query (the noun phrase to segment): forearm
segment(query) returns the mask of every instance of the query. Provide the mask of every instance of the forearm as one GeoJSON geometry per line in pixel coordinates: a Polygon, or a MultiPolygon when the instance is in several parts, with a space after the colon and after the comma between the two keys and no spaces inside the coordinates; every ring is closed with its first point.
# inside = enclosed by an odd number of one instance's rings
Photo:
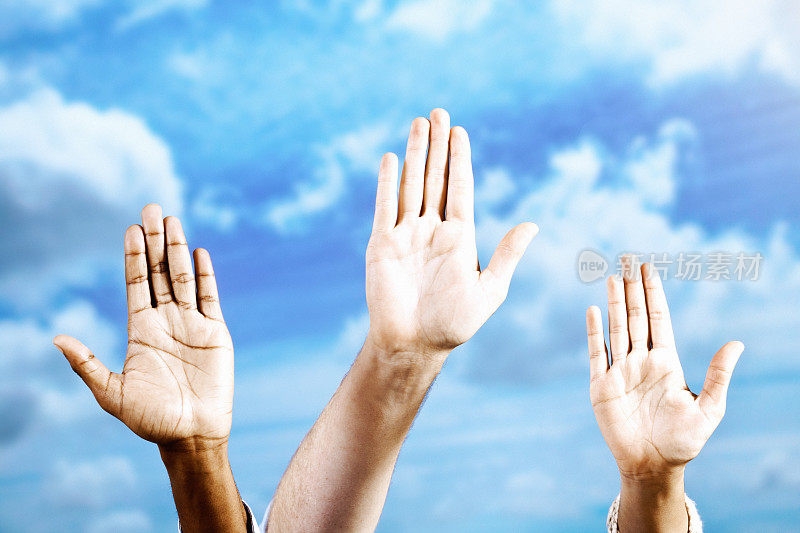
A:
{"type": "Polygon", "coordinates": [[[210,445],[184,442],[176,445],[158,446],[168,473],[175,503],[183,533],[212,532],[224,531],[229,532],[247,532],[247,516],[235,483],[228,459],[227,450],[227,443],[210,445]]]}
{"type": "Polygon", "coordinates": [[[441,367],[444,357],[431,359],[420,365],[420,354],[385,354],[368,340],[337,391],[299,447],[278,487],[269,519],[269,531],[372,531],[379,519],[399,450],[426,394],[441,367]]]}
{"type": "Polygon", "coordinates": [[[646,531],[651,532],[687,532],[689,526],[684,489],[683,467],[669,474],[656,477],[637,477],[623,475],[620,497],[618,525],[620,532],[646,531]]]}

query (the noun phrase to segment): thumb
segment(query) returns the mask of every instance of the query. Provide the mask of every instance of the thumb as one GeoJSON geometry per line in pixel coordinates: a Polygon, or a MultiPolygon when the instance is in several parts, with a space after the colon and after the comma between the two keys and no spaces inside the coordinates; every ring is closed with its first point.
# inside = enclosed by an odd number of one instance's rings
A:
{"type": "Polygon", "coordinates": [[[59,335],[54,338],[53,342],[65,356],[73,370],[81,377],[91,391],[100,406],[109,413],[116,416],[120,404],[122,385],[121,375],[108,371],[105,365],[96,358],[88,348],[75,338],[64,335],[59,335]]]}
{"type": "Polygon", "coordinates": [[[538,225],[531,223],[522,223],[513,228],[506,234],[497,247],[486,269],[481,272],[480,281],[487,285],[491,293],[497,295],[499,305],[506,297],[512,276],[518,263],[531,241],[539,231],[538,225]]]}
{"type": "Polygon", "coordinates": [[[700,409],[707,415],[713,415],[721,419],[725,412],[727,391],[732,375],[733,370],[744,349],[743,343],[736,341],[726,343],[715,355],[708,368],[703,388],[697,399],[700,409]]]}

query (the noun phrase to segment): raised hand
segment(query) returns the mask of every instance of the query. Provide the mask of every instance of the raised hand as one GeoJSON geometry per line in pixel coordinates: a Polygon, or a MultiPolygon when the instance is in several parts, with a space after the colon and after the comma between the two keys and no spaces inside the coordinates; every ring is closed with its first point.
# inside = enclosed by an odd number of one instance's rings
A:
{"type": "Polygon", "coordinates": [[[450,118],[443,109],[435,109],[429,119],[415,118],[409,135],[398,200],[397,189],[398,160],[394,154],[385,154],[381,162],[373,228],[367,251],[366,290],[370,319],[369,342],[389,353],[401,352],[423,354],[446,353],[470,338],[505,299],[515,267],[538,229],[533,223],[524,223],[513,228],[502,240],[487,267],[482,271],[478,263],[473,212],[473,178],[469,140],[463,128],[450,128],[450,118]]]}
{"type": "Polygon", "coordinates": [[[600,310],[593,306],[587,312],[587,322],[591,380],[590,395],[595,415],[603,435],[617,462],[622,476],[634,479],[649,479],[674,473],[697,455],[720,422],[725,412],[727,390],[733,369],[744,347],[740,342],[729,342],[718,351],[711,361],[702,391],[696,396],[687,386],[676,349],[666,300],[659,275],[647,264],[640,269],[629,257],[622,282],[616,275],[608,279],[608,300],[611,365],[609,369],[600,310]]]}
{"type": "Polygon", "coordinates": [[[152,203],[142,210],[142,224],[129,227],[125,235],[125,267],[128,307],[128,344],[126,360],[121,373],[110,372],[82,343],[71,337],[59,335],[54,340],[78,375],[83,379],[102,408],[123,422],[135,433],[146,440],[165,445],[192,439],[202,441],[205,446],[226,442],[230,431],[233,393],[233,353],[232,342],[221,313],[214,274],[208,252],[198,248],[194,253],[195,276],[185,237],[179,220],[173,216],[162,219],[161,207],[152,203]]]}

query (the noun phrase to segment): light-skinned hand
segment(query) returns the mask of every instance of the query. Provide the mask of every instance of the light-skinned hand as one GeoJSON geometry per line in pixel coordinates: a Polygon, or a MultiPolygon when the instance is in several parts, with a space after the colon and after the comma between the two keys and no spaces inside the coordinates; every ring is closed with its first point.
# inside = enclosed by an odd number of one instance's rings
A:
{"type": "Polygon", "coordinates": [[[733,370],[744,347],[740,342],[728,342],[712,358],[702,391],[696,396],[687,386],[677,352],[667,303],[659,275],[648,263],[639,268],[634,259],[625,257],[623,279],[616,275],[608,279],[609,348],[612,363],[609,367],[600,311],[593,305],[587,312],[588,343],[590,356],[590,398],[597,421],[607,444],[615,458],[622,477],[635,480],[649,480],[681,473],[685,464],[696,457],[722,419],[725,412],[727,392],[733,370]]]}
{"type": "Polygon", "coordinates": [[[397,192],[398,160],[395,154],[385,154],[381,162],[373,228],[366,255],[366,291],[370,322],[367,343],[387,353],[431,358],[440,362],[452,349],[468,340],[505,300],[513,272],[528,245],[539,230],[534,223],[522,223],[515,227],[503,238],[486,268],[480,269],[475,240],[473,177],[469,138],[462,127],[450,128],[450,118],[443,109],[435,109],[429,119],[420,117],[414,120],[410,132],[400,184],[399,197],[397,192]]]}

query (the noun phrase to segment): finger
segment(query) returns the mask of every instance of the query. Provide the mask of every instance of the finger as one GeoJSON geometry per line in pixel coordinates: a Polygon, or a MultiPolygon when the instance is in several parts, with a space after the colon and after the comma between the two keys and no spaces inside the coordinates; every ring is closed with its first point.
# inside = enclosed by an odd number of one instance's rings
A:
{"type": "Polygon", "coordinates": [[[609,277],[607,283],[608,310],[611,357],[612,364],[625,358],[629,349],[629,343],[625,291],[622,279],[617,275],[609,277]]]}
{"type": "Polygon", "coordinates": [[[538,225],[531,223],[522,223],[512,229],[506,234],[497,247],[487,267],[480,275],[480,282],[488,288],[489,293],[493,295],[495,302],[498,307],[506,298],[511,279],[517,265],[531,241],[538,232],[538,225]]]}
{"type": "Polygon", "coordinates": [[[397,186],[398,160],[396,155],[392,153],[387,153],[382,157],[379,174],[373,228],[373,232],[383,232],[391,230],[395,226],[397,219],[397,186]]]}
{"type": "Polygon", "coordinates": [[[632,350],[643,348],[647,351],[648,329],[645,298],[638,261],[634,256],[624,256],[623,261],[623,273],[626,303],[629,337],[632,350]]]}
{"type": "Polygon", "coordinates": [[[474,183],[472,170],[470,145],[468,135],[462,127],[453,127],[450,134],[450,156],[446,208],[446,216],[448,220],[474,221],[474,183]]]}
{"type": "Polygon", "coordinates": [[[101,407],[108,412],[116,416],[120,408],[122,395],[122,380],[120,375],[109,371],[91,352],[88,348],[79,341],[69,336],[63,335],[57,335],[53,341],[66,358],[72,368],[86,384],[101,407]]]}
{"type": "Polygon", "coordinates": [[[589,358],[590,382],[594,380],[605,373],[609,369],[608,360],[604,338],[601,314],[600,309],[596,306],[591,306],[587,311],[587,331],[589,358]]]}
{"type": "Polygon", "coordinates": [[[149,204],[143,208],[141,215],[145,236],[147,257],[149,266],[150,277],[154,295],[157,304],[169,303],[172,299],[165,246],[164,223],[162,217],[162,208],[156,204],[149,204]]]}
{"type": "Polygon", "coordinates": [[[129,316],[145,309],[151,308],[151,291],[149,281],[144,234],[141,226],[133,225],[127,229],[124,240],[125,270],[128,310],[129,316]]]}
{"type": "Polygon", "coordinates": [[[200,312],[209,318],[217,320],[223,320],[213,266],[209,254],[205,249],[199,248],[194,251],[194,258],[197,281],[197,299],[200,312]]]}
{"type": "Polygon", "coordinates": [[[423,211],[423,215],[434,215],[444,220],[444,211],[445,207],[448,152],[449,148],[450,120],[449,114],[443,109],[436,108],[430,114],[431,129],[430,134],[430,146],[428,152],[425,177],[423,211]]]}
{"type": "Polygon", "coordinates": [[[745,346],[737,340],[726,344],[718,351],[712,359],[707,372],[703,388],[697,399],[700,409],[710,418],[715,417],[720,420],[725,413],[727,392],[733,371],[745,346]]]}
{"type": "Polygon", "coordinates": [[[660,276],[649,262],[642,267],[642,277],[644,281],[646,304],[649,322],[650,336],[653,348],[669,348],[674,346],[674,338],[668,306],[660,276]]]}
{"type": "Polygon", "coordinates": [[[185,309],[196,309],[196,296],[195,279],[192,269],[192,263],[183,229],[179,219],[170,215],[165,220],[167,251],[168,264],[173,294],[178,305],[185,309]]]}
{"type": "Polygon", "coordinates": [[[430,124],[426,118],[418,117],[412,123],[411,129],[408,140],[400,187],[399,208],[399,214],[398,223],[408,217],[420,217],[423,196],[424,176],[430,124]]]}

